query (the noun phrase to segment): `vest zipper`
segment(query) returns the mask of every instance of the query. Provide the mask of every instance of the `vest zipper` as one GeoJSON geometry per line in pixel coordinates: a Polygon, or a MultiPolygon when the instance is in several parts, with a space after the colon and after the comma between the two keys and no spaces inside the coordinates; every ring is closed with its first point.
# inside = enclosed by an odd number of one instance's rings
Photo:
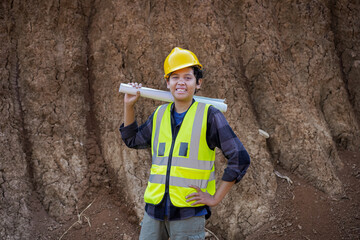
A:
{"type": "Polygon", "coordinates": [[[165,194],[168,194],[169,192],[169,184],[170,172],[172,159],[172,155],[175,141],[174,140],[173,138],[172,143],[169,155],[167,169],[166,177],[165,194]]]}
{"type": "Polygon", "coordinates": [[[169,194],[169,182],[170,174],[172,159],[173,151],[177,134],[181,125],[180,123],[179,127],[173,125],[174,120],[172,114],[171,117],[172,125],[171,123],[172,131],[172,141],[170,150],[169,155],[167,167],[166,179],[165,190],[165,194],[169,194]]]}

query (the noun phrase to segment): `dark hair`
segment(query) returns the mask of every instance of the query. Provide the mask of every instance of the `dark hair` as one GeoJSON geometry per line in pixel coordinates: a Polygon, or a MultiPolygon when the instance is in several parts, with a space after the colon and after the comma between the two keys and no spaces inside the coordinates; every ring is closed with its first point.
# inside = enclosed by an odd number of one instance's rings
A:
{"type": "MultiPolygon", "coordinates": [[[[198,67],[200,66],[191,66],[192,70],[193,68],[193,73],[196,79],[196,84],[199,84],[199,79],[203,78],[203,70],[198,67]]],[[[170,79],[170,75],[171,76],[173,72],[172,72],[168,74],[167,80],[170,79]]]]}
{"type": "Polygon", "coordinates": [[[197,66],[192,66],[193,72],[196,79],[196,84],[199,84],[199,79],[203,78],[203,70],[202,70],[197,66]]]}

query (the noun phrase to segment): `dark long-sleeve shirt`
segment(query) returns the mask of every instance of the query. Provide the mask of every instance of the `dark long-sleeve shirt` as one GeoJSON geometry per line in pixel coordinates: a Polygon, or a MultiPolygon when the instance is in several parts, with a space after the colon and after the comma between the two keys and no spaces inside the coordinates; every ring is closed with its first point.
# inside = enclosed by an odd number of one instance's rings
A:
{"type": "MultiPolygon", "coordinates": [[[[209,148],[214,149],[217,147],[221,150],[228,161],[222,177],[222,181],[233,182],[231,181],[239,182],[245,174],[250,162],[250,158],[246,150],[229,125],[225,117],[219,110],[212,106],[210,106],[208,112],[206,138],[209,148]]],[[[147,121],[139,127],[138,126],[136,121],[126,127],[122,124],[120,128],[121,135],[124,142],[129,148],[142,149],[151,147],[152,126],[153,114],[147,119],[147,121]]],[[[179,220],[198,215],[198,213],[203,212],[205,207],[210,215],[210,209],[206,206],[200,207],[190,207],[180,208],[173,206],[170,202],[170,209],[167,211],[169,215],[168,220],[179,220]]],[[[165,196],[159,205],[146,204],[145,210],[152,217],[159,220],[164,220],[165,216],[165,196]]],[[[175,129],[180,127],[180,125],[176,126],[171,126],[175,129]]],[[[172,113],[174,110],[172,107],[172,113]]]]}

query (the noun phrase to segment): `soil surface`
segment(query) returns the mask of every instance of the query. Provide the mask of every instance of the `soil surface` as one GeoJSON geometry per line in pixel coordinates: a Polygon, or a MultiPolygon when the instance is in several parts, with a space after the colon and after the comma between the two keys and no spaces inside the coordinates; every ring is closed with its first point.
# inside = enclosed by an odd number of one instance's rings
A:
{"type": "Polygon", "coordinates": [[[33,237],[33,239],[61,239],[65,240],[100,239],[104,240],[111,239],[125,239],[123,240],[137,239],[140,230],[139,221],[133,212],[131,212],[132,207],[121,201],[117,194],[108,189],[104,189],[100,191],[98,196],[83,209],[79,209],[79,214],[70,219],[66,222],[60,225],[50,218],[48,216],[44,210],[40,210],[37,216],[34,216],[37,227],[33,237]]]}
{"type": "MultiPolygon", "coordinates": [[[[321,239],[333,240],[344,239],[351,240],[360,238],[360,191],[359,187],[360,179],[360,153],[341,150],[340,155],[345,167],[337,172],[344,184],[346,195],[338,200],[330,198],[324,193],[318,190],[295,175],[282,169],[277,169],[282,175],[290,178],[293,183],[289,184],[286,179],[278,178],[278,186],[276,197],[273,202],[272,209],[268,222],[255,232],[246,238],[248,240],[263,239],[261,240],[302,239],[306,240],[321,239]]],[[[75,239],[79,240],[86,239],[137,239],[140,229],[137,217],[128,210],[132,208],[121,202],[117,194],[112,192],[108,189],[103,189],[86,209],[79,209],[80,217],[76,216],[60,226],[45,213],[39,205],[39,213],[34,216],[36,227],[33,239],[62,239],[66,240],[75,239]]],[[[217,239],[211,233],[207,239],[217,239]]],[[[221,234],[214,232],[215,236],[221,234]]],[[[33,204],[37,203],[36,199],[33,204]]]]}
{"type": "Polygon", "coordinates": [[[268,223],[246,239],[248,240],[263,239],[261,240],[300,239],[308,240],[321,239],[333,240],[346,239],[350,240],[360,239],[360,214],[359,210],[360,204],[360,191],[359,187],[360,179],[360,154],[355,152],[345,151],[340,151],[339,154],[344,164],[344,168],[338,171],[338,176],[343,183],[346,195],[339,200],[333,199],[324,193],[318,190],[301,179],[290,173],[280,169],[278,171],[287,176],[293,181],[292,185],[283,179],[278,178],[278,187],[275,200],[272,207],[272,212],[268,223]]]}

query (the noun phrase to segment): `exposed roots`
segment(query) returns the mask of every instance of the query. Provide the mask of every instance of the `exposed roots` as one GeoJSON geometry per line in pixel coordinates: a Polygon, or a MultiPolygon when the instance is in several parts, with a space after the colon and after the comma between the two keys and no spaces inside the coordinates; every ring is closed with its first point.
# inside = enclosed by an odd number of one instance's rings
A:
{"type": "Polygon", "coordinates": [[[95,199],[79,214],[79,213],[77,214],[78,218],[78,220],[71,225],[61,236],[59,239],[60,240],[66,235],[69,230],[77,224],[82,224],[83,220],[82,219],[83,216],[85,220],[86,220],[89,225],[90,228],[91,226],[91,225],[89,217],[85,216],[84,213],[90,206],[94,203],[95,199]]]}

